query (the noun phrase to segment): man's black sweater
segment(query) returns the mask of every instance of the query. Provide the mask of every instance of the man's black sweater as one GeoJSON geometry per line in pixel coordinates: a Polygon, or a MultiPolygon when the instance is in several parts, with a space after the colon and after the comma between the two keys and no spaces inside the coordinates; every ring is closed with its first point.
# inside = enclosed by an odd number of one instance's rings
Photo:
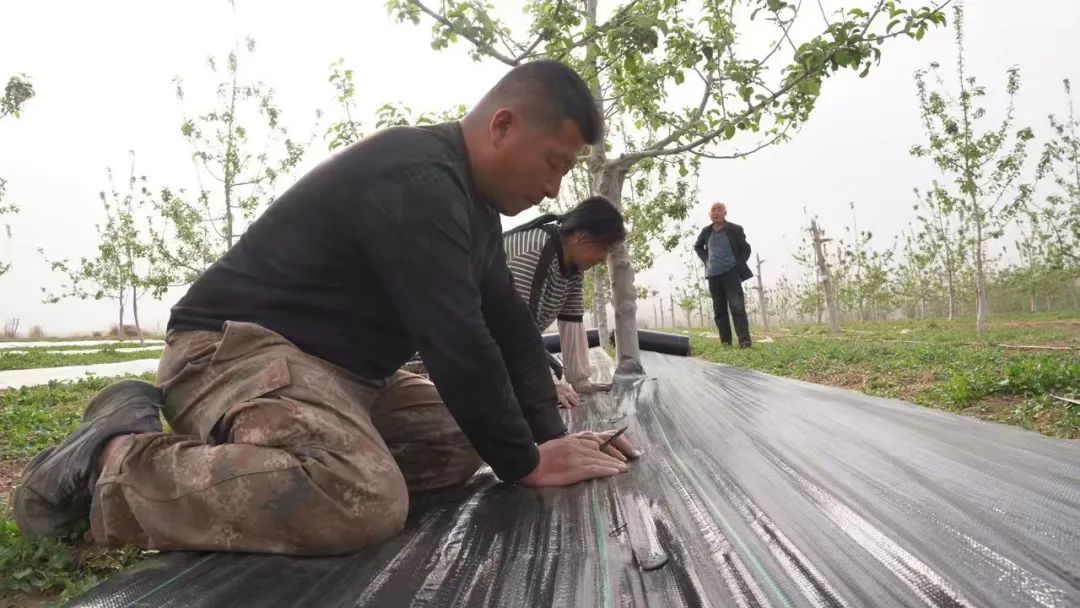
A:
{"type": "Polygon", "coordinates": [[[448,409],[482,457],[502,480],[517,480],[531,472],[540,461],[536,444],[565,432],[542,341],[525,303],[516,295],[506,263],[498,212],[476,192],[459,124],[449,123],[427,127],[387,129],[345,149],[310,172],[276,200],[221,259],[204,272],[172,310],[168,329],[220,329],[226,320],[254,322],[279,333],[305,351],[369,379],[388,377],[418,350],[448,409]]]}

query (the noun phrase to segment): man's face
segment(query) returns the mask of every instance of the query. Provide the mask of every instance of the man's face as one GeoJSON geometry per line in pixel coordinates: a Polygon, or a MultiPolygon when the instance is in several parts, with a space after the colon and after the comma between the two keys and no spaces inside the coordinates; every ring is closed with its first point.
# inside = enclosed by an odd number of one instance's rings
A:
{"type": "Polygon", "coordinates": [[[567,118],[557,130],[547,126],[530,124],[520,115],[507,110],[501,110],[493,117],[491,129],[494,151],[491,174],[487,181],[487,193],[503,214],[513,216],[539,203],[546,198],[555,198],[559,191],[563,177],[570,171],[584,145],[584,140],[575,123],[567,118]]]}
{"type": "Polygon", "coordinates": [[[715,223],[720,223],[725,221],[726,215],[726,208],[723,204],[712,205],[710,212],[710,216],[711,220],[715,223]]]}

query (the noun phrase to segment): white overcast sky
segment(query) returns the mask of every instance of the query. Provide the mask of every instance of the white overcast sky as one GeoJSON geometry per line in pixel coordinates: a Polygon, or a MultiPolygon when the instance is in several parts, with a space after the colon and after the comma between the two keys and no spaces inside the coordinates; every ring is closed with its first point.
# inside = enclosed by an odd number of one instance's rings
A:
{"type": "MultiPolygon", "coordinates": [[[[128,150],[136,150],[140,169],[157,185],[194,188],[195,179],[187,148],[178,131],[183,112],[170,84],[173,75],[183,76],[190,90],[209,96],[211,82],[204,67],[207,54],[225,55],[237,35],[255,37],[258,47],[252,74],[274,86],[286,121],[297,135],[310,133],[314,108],[333,108],[327,66],[339,56],[357,71],[358,95],[367,113],[385,101],[401,101],[417,110],[438,110],[477,99],[505,70],[495,62],[472,63],[461,46],[437,53],[429,47],[430,25],[393,24],[379,0],[240,1],[235,15],[226,0],[195,0],[169,3],[104,0],[97,2],[0,0],[0,80],[16,73],[30,74],[37,92],[20,119],[0,121],[0,175],[9,180],[5,201],[18,204],[23,212],[9,220],[14,238],[0,238],[0,260],[15,262],[12,271],[0,278],[0,319],[19,317],[24,328],[39,324],[51,335],[107,328],[116,316],[111,302],[41,304],[41,288],[59,285],[36,249],[57,258],[93,255],[101,209],[96,193],[105,186],[105,166],[126,172],[128,150]]],[[[907,150],[922,139],[912,74],[934,59],[951,68],[954,55],[951,31],[939,27],[918,44],[899,40],[885,49],[883,62],[864,81],[848,74],[829,80],[809,124],[788,144],[759,153],[743,161],[706,161],[700,181],[702,203],[694,213],[704,222],[711,200],[727,201],[730,219],[743,225],[754,249],[767,259],[766,278],[798,273],[790,254],[798,244],[806,206],[833,232],[850,223],[849,202],[857,203],[860,229],[872,230],[881,248],[912,218],[913,189],[937,176],[927,161],[910,158],[907,150]]],[[[992,113],[1003,105],[1004,70],[1015,64],[1022,69],[1022,87],[1017,102],[1018,123],[1034,127],[1041,148],[1049,112],[1064,113],[1061,79],[1069,77],[1080,85],[1080,1],[1056,0],[1022,3],[1009,0],[984,0],[967,2],[968,67],[991,90],[986,102],[992,113]]],[[[670,255],[638,280],[666,292],[667,276],[684,274],[680,259],[670,255]]],[[[148,328],[163,328],[178,291],[161,302],[142,301],[143,323],[148,328]]],[[[328,155],[321,141],[309,151],[305,168],[328,155]]],[[[517,2],[494,0],[503,13],[515,15],[517,2]]],[[[645,304],[640,313],[651,318],[652,304],[645,304]]]]}

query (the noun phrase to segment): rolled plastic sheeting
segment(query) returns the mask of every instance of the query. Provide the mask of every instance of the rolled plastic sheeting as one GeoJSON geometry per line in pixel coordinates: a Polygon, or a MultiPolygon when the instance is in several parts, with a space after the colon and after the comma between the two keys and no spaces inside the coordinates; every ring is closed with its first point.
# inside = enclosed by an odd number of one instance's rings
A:
{"type": "MultiPolygon", "coordinates": [[[[561,352],[561,346],[559,334],[554,333],[543,335],[544,347],[551,353],[557,353],[561,352]]],[[[586,332],[589,348],[595,348],[600,346],[598,329],[590,329],[586,332]]]]}
{"type": "MultiPolygon", "coordinates": [[[[689,356],[691,352],[689,337],[677,334],[673,334],[644,330],[638,330],[639,346],[641,350],[681,356],[689,356]]],[[[561,351],[560,339],[558,334],[545,334],[543,338],[545,346],[549,352],[556,353],[561,351]]],[[[589,329],[587,333],[589,348],[599,347],[599,335],[597,329],[589,329]]]]}
{"type": "Polygon", "coordinates": [[[639,348],[642,350],[680,356],[689,356],[691,352],[690,340],[688,336],[644,330],[638,330],[639,348]]]}

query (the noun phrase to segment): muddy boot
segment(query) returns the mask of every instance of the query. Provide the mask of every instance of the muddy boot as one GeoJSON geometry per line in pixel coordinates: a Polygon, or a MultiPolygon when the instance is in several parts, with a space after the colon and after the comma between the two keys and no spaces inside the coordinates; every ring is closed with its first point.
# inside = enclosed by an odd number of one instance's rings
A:
{"type": "Polygon", "coordinates": [[[24,534],[31,536],[66,536],[89,518],[93,491],[99,475],[98,459],[109,440],[120,435],[162,431],[160,412],[163,401],[161,391],[152,384],[134,380],[124,380],[108,386],[92,399],[84,415],[83,423],[57,447],[48,449],[36,456],[26,468],[19,484],[15,489],[13,500],[14,519],[24,534]]]}

